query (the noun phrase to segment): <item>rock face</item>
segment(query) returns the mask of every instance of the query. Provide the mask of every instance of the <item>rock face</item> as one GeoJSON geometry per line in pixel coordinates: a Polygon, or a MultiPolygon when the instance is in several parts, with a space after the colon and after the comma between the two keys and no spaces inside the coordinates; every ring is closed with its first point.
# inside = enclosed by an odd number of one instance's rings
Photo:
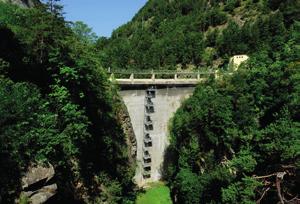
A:
{"type": "Polygon", "coordinates": [[[126,136],[127,143],[129,150],[129,161],[133,164],[135,165],[136,159],[137,150],[137,146],[136,137],[134,132],[129,114],[126,106],[124,103],[121,109],[120,109],[118,113],[119,121],[121,122],[122,128],[126,136]]]}
{"type": "Polygon", "coordinates": [[[22,192],[25,196],[29,198],[30,203],[35,204],[40,204],[44,203],[56,194],[57,189],[57,185],[54,182],[55,172],[53,166],[49,163],[48,167],[40,166],[33,166],[29,167],[27,172],[22,178],[22,192]]]}
{"type": "Polygon", "coordinates": [[[37,0],[0,0],[0,2],[3,2],[15,4],[21,7],[28,8],[34,7],[39,1],[37,0]]]}

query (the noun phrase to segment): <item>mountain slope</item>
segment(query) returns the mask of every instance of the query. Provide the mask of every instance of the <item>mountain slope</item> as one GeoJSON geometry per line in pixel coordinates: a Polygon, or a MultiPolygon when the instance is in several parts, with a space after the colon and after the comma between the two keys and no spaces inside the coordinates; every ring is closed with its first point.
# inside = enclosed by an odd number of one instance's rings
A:
{"type": "Polygon", "coordinates": [[[35,6],[36,4],[41,3],[37,0],[0,0],[0,2],[9,3],[10,3],[26,8],[31,8],[35,6]]]}
{"type": "Polygon", "coordinates": [[[176,113],[172,122],[170,149],[168,155],[172,155],[173,161],[165,163],[165,177],[168,181],[177,204],[218,203],[232,204],[277,203],[299,203],[300,171],[300,114],[299,110],[300,102],[300,64],[287,60],[280,59],[275,62],[267,58],[261,58],[251,57],[250,63],[241,68],[234,74],[217,81],[211,81],[199,85],[193,94],[176,113]]]}
{"type": "Polygon", "coordinates": [[[300,19],[300,2],[296,0],[281,1],[279,0],[249,0],[245,1],[241,0],[213,0],[209,1],[203,0],[168,0],[150,0],[147,3],[130,22],[122,26],[113,32],[112,37],[108,39],[103,38],[98,41],[98,48],[102,61],[104,67],[120,68],[125,69],[157,69],[166,68],[170,69],[181,68],[191,68],[199,66],[221,66],[227,62],[229,57],[236,54],[251,54],[259,51],[264,50],[271,55],[273,50],[278,50],[286,42],[290,27],[295,21],[300,19]]]}

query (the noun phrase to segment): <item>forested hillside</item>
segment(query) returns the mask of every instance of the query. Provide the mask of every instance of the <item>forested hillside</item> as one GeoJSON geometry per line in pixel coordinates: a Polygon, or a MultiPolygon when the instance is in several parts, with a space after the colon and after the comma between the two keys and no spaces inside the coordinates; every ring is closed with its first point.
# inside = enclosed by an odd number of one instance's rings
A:
{"type": "MultiPolygon", "coordinates": [[[[226,203],[230,204],[235,203],[299,203],[300,175],[300,73],[300,28],[299,15],[300,10],[292,12],[297,6],[295,1],[259,1],[255,3],[251,1],[242,1],[227,12],[233,14],[243,8],[238,6],[248,3],[250,8],[242,13],[254,12],[250,5],[264,5],[262,13],[240,28],[233,21],[229,23],[227,28],[218,34],[227,37],[220,48],[218,43],[219,35],[215,44],[211,44],[216,51],[218,56],[224,57],[242,52],[250,55],[250,60],[232,75],[222,76],[219,80],[211,79],[205,83],[198,85],[192,97],[186,101],[176,114],[172,122],[171,135],[171,144],[166,154],[165,169],[165,177],[168,181],[172,191],[172,196],[175,203],[226,203]],[[243,42],[230,44],[232,39],[239,35],[240,30],[243,42]],[[235,24],[233,31],[227,30],[235,24]]],[[[227,8],[226,4],[215,8],[223,8],[227,8]]]]}
{"type": "Polygon", "coordinates": [[[250,55],[257,52],[264,52],[274,59],[277,57],[275,53],[283,46],[289,42],[289,32],[295,20],[300,19],[300,2],[296,0],[206,0],[150,0],[132,20],[114,31],[110,39],[103,38],[98,41],[98,48],[101,52],[102,63],[106,67],[125,69],[179,69],[194,68],[206,66],[222,67],[227,64],[229,57],[236,54],[246,54],[250,55]]]}
{"type": "Polygon", "coordinates": [[[242,68],[233,76],[225,77],[218,81],[212,80],[197,87],[192,97],[186,101],[176,114],[173,120],[171,134],[171,143],[168,154],[171,159],[165,163],[165,177],[168,181],[173,193],[173,197],[177,203],[183,204],[188,203],[237,203],[241,204],[260,203],[298,203],[300,199],[299,195],[300,179],[300,114],[299,110],[300,100],[300,62],[278,60],[274,62],[268,58],[252,58],[248,65],[242,68]]]}
{"type": "Polygon", "coordinates": [[[58,193],[52,203],[124,203],[130,196],[134,166],[129,161],[128,145],[119,120],[122,104],[116,93],[116,88],[110,84],[104,71],[100,66],[99,58],[94,54],[93,36],[91,32],[81,32],[86,35],[80,35],[80,31],[90,31],[87,26],[82,23],[67,23],[62,15],[62,7],[50,0],[48,4],[29,9],[24,9],[0,2],[0,136],[0,203],[14,203],[15,199],[19,199],[21,190],[21,178],[31,165],[52,165],[55,170],[55,181],[58,186],[58,193]]]}

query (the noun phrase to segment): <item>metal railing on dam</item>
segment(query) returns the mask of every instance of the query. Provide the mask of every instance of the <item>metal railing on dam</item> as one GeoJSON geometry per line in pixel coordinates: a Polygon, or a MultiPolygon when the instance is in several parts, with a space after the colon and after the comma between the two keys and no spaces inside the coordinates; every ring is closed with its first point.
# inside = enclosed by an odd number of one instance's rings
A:
{"type": "Polygon", "coordinates": [[[220,74],[218,70],[197,70],[189,71],[159,70],[143,70],[139,71],[135,70],[107,70],[110,75],[110,81],[116,81],[119,85],[123,86],[127,86],[134,85],[132,86],[147,85],[155,85],[160,86],[169,85],[184,86],[195,85],[206,80],[211,77],[218,78],[220,74]]]}
{"type": "Polygon", "coordinates": [[[158,181],[162,178],[165,165],[164,161],[166,157],[165,153],[169,143],[169,130],[170,120],[176,111],[187,98],[192,95],[196,85],[210,78],[221,79],[223,75],[230,74],[232,72],[224,71],[203,70],[191,71],[150,70],[146,71],[118,70],[108,72],[111,76],[110,79],[120,85],[120,94],[128,111],[136,140],[136,170],[134,178],[134,182],[140,187],[147,186],[149,183],[158,181]]]}

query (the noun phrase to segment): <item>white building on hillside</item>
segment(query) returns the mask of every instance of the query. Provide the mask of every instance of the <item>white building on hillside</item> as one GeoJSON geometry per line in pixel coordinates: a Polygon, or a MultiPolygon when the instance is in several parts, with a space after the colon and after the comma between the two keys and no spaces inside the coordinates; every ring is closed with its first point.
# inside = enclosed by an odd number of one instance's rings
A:
{"type": "Polygon", "coordinates": [[[231,57],[229,63],[229,67],[233,69],[233,71],[236,71],[241,64],[249,59],[249,56],[245,55],[234,55],[236,56],[231,57]]]}

